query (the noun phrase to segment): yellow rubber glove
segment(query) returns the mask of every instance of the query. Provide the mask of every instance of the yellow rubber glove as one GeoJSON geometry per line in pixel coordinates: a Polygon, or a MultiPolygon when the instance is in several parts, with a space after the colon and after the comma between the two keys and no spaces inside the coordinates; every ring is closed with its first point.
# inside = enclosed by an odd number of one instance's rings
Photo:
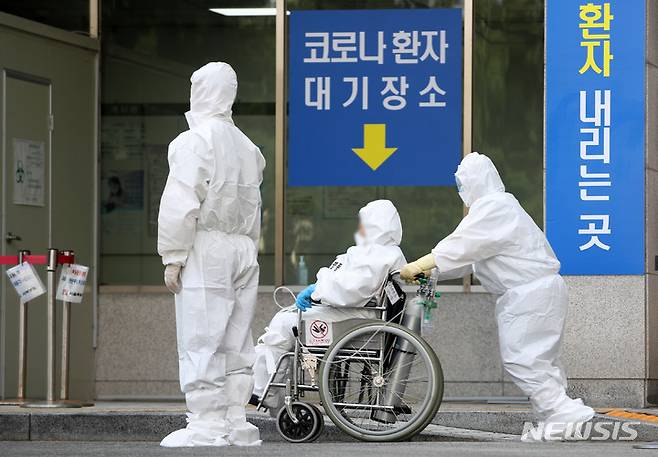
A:
{"type": "Polygon", "coordinates": [[[408,281],[414,281],[417,275],[427,272],[431,270],[436,267],[434,255],[431,253],[422,257],[417,260],[406,265],[401,269],[400,276],[403,280],[408,281]]]}

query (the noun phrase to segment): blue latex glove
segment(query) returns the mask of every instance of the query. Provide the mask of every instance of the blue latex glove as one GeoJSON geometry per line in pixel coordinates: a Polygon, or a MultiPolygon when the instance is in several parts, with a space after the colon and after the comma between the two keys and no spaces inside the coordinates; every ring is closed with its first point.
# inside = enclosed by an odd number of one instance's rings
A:
{"type": "Polygon", "coordinates": [[[311,296],[314,291],[316,287],[316,284],[312,284],[308,286],[302,291],[298,295],[295,304],[298,309],[305,311],[313,306],[312,305],[311,296]]]}

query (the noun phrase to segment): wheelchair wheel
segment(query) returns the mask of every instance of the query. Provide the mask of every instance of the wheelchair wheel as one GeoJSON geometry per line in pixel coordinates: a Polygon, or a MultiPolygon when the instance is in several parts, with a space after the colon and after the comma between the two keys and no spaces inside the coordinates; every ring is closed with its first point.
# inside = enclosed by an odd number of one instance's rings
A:
{"type": "Polygon", "coordinates": [[[309,441],[314,441],[318,439],[320,437],[324,430],[324,415],[321,411],[316,405],[310,404],[308,405],[316,412],[318,420],[319,420],[319,426],[315,434],[311,437],[309,441]]]}
{"type": "Polygon", "coordinates": [[[277,429],[283,438],[292,443],[301,443],[315,440],[319,435],[323,418],[317,409],[312,405],[302,402],[294,402],[291,407],[293,412],[298,421],[295,425],[287,410],[284,406],[279,412],[277,419],[277,429]]]}
{"type": "Polygon", "coordinates": [[[325,412],[338,428],[357,439],[374,442],[399,441],[409,439],[424,429],[433,419],[440,405],[443,394],[443,374],[439,361],[431,347],[419,336],[399,325],[391,323],[372,322],[355,327],[336,340],[327,350],[321,368],[319,390],[325,412]]]}

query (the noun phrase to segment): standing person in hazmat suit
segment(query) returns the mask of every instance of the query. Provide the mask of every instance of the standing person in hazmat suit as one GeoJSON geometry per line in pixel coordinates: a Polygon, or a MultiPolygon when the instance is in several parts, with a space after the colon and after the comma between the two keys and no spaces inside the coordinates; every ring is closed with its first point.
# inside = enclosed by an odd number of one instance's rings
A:
{"type": "MultiPolygon", "coordinates": [[[[386,280],[389,274],[406,264],[406,260],[399,246],[402,238],[402,226],[398,211],[390,200],[377,200],[369,203],[359,210],[359,223],[355,238],[356,245],[351,247],[343,254],[338,255],[330,266],[321,268],[317,274],[317,282],[309,286],[297,296],[295,306],[283,309],[275,315],[256,346],[257,359],[254,368],[255,383],[251,403],[257,404],[264,391],[270,376],[275,372],[277,362],[282,355],[292,350],[296,341],[292,328],[298,324],[298,309],[304,311],[306,321],[319,320],[327,323],[356,318],[376,318],[377,312],[366,307],[371,298],[376,295],[386,280]]],[[[282,389],[277,389],[278,394],[268,395],[263,404],[275,414],[283,404],[282,389]]],[[[279,372],[285,372],[284,366],[279,372]]]]}
{"type": "Polygon", "coordinates": [[[514,196],[506,192],[495,166],[487,156],[473,152],[463,159],[455,175],[459,194],[469,211],[454,232],[438,243],[431,253],[405,266],[401,272],[402,279],[411,280],[422,272],[438,267],[439,279],[451,279],[474,273],[487,291],[498,297],[495,310],[498,327],[500,350],[505,370],[529,398],[539,421],[545,424],[563,425],[588,421],[593,417],[594,411],[579,399],[571,399],[566,394],[567,380],[559,359],[568,302],[567,288],[559,273],[560,265],[544,234],[520,205],[514,196]]]}
{"type": "Polygon", "coordinates": [[[161,201],[158,222],[158,251],[166,265],[164,277],[167,288],[175,294],[180,385],[189,411],[187,427],[170,434],[160,442],[163,447],[246,445],[260,445],[258,429],[246,421],[245,408],[252,391],[252,367],[255,355],[250,328],[255,310],[259,271],[257,259],[261,212],[260,188],[265,162],[259,150],[233,123],[231,109],[237,93],[237,76],[227,63],[212,62],[194,72],[191,78],[190,111],[185,114],[190,128],[171,142],[168,155],[170,171],[161,201]]]}

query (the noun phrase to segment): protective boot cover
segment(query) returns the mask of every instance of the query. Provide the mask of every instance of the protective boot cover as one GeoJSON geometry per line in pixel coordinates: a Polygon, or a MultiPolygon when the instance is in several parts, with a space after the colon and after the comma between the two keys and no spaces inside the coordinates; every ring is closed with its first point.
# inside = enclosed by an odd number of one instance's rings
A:
{"type": "Polygon", "coordinates": [[[229,444],[226,438],[228,434],[228,428],[226,424],[226,409],[220,411],[198,414],[194,414],[188,413],[188,423],[187,427],[173,432],[166,436],[159,444],[163,447],[182,447],[205,446],[226,446],[229,444]]]}
{"type": "Polygon", "coordinates": [[[251,369],[255,356],[250,328],[255,309],[259,270],[257,256],[260,231],[261,206],[260,187],[265,162],[259,150],[234,124],[231,117],[231,108],[237,92],[237,79],[234,71],[227,63],[209,63],[192,74],[191,107],[186,116],[191,129],[180,134],[169,146],[169,163],[170,171],[161,201],[158,222],[158,250],[165,264],[179,264],[183,266],[181,278],[182,290],[175,296],[180,385],[185,394],[188,408],[188,427],[163,439],[162,446],[235,445],[259,444],[258,431],[246,425],[244,407],[251,393],[251,369]]]}
{"type": "Polygon", "coordinates": [[[581,399],[572,399],[563,394],[556,402],[555,413],[551,414],[544,420],[539,422],[533,430],[529,430],[522,435],[521,441],[526,442],[555,441],[560,441],[578,439],[585,439],[588,437],[582,433],[585,423],[591,420],[594,416],[595,412],[590,408],[584,405],[581,399]]]}
{"type": "Polygon", "coordinates": [[[497,170],[489,158],[477,153],[471,153],[464,158],[456,173],[460,186],[459,194],[470,210],[454,232],[438,243],[433,252],[441,279],[449,279],[473,272],[486,290],[498,297],[495,311],[502,359],[506,371],[530,399],[539,420],[566,419],[570,422],[593,415],[593,410],[578,400],[572,400],[565,394],[566,378],[560,362],[561,344],[568,302],[566,286],[559,273],[560,265],[544,234],[511,194],[506,192],[497,170]]]}

